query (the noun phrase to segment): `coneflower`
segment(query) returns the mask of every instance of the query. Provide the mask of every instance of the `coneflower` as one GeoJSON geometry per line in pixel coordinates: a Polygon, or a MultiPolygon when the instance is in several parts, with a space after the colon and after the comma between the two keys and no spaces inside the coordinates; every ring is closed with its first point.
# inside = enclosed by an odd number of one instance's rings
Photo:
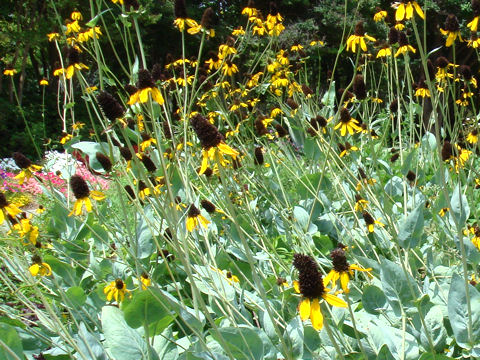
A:
{"type": "Polygon", "coordinates": [[[131,186],[130,185],[126,185],[124,188],[127,193],[132,200],[134,200],[136,197],[135,193],[131,186]]]}
{"type": "Polygon", "coordinates": [[[32,164],[32,162],[20,152],[14,152],[12,155],[16,165],[21,169],[28,169],[32,164]]]}
{"type": "Polygon", "coordinates": [[[359,74],[357,74],[354,79],[353,84],[353,92],[355,95],[357,99],[362,100],[366,98],[367,97],[367,93],[365,84],[363,76],[359,74]]]}
{"type": "Polygon", "coordinates": [[[293,98],[287,98],[286,103],[289,107],[293,110],[297,109],[299,106],[294,100],[293,98]]]}
{"type": "Polygon", "coordinates": [[[151,159],[151,158],[144,154],[142,154],[141,157],[141,161],[149,173],[150,172],[155,172],[157,169],[156,165],[154,163],[151,159]]]}
{"type": "Polygon", "coordinates": [[[287,130],[281,125],[276,123],[275,128],[277,132],[279,137],[284,137],[288,135],[289,134],[287,130]]]}
{"type": "Polygon", "coordinates": [[[133,157],[131,152],[129,148],[127,147],[119,147],[119,150],[121,155],[126,161],[130,161],[132,158],[133,157]]]}
{"type": "Polygon", "coordinates": [[[125,111],[123,107],[112,95],[107,92],[103,91],[97,96],[97,100],[102,111],[107,119],[114,121],[119,118],[123,117],[125,111]]]}
{"type": "Polygon", "coordinates": [[[106,172],[110,172],[112,168],[112,163],[110,159],[105,155],[99,152],[97,152],[96,155],[96,160],[100,163],[102,167],[106,172]]]}
{"type": "Polygon", "coordinates": [[[262,147],[256,147],[254,151],[254,164],[257,165],[263,165],[264,161],[263,151],[262,147]]]}
{"type": "Polygon", "coordinates": [[[188,18],[186,7],[185,0],[175,0],[174,9],[174,13],[176,18],[180,18],[184,19],[188,18]]]}
{"type": "Polygon", "coordinates": [[[397,44],[399,40],[399,32],[396,28],[392,26],[389,31],[388,36],[389,44],[392,45],[397,44]]]}
{"type": "Polygon", "coordinates": [[[213,27],[213,23],[215,14],[212,8],[210,7],[208,7],[204,12],[201,19],[201,26],[205,29],[210,29],[213,27]]]}
{"type": "Polygon", "coordinates": [[[407,180],[411,181],[409,182],[414,182],[416,178],[416,174],[413,171],[409,170],[406,176],[407,180]]]}
{"type": "Polygon", "coordinates": [[[201,201],[201,204],[202,208],[206,210],[210,214],[215,212],[216,210],[216,208],[214,204],[209,201],[205,199],[201,201]]]}
{"type": "Polygon", "coordinates": [[[443,161],[447,161],[451,159],[453,156],[453,147],[449,141],[445,141],[442,148],[441,152],[441,156],[443,161]]]}

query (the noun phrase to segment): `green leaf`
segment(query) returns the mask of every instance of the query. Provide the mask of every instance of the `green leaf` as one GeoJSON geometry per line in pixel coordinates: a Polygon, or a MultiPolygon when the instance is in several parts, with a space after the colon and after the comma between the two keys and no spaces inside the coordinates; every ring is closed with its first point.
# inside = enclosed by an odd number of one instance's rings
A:
{"type": "Polygon", "coordinates": [[[285,335],[285,340],[287,341],[289,350],[291,350],[291,354],[293,358],[300,359],[303,357],[304,341],[304,327],[301,321],[299,316],[296,316],[288,323],[285,335]]]}
{"type": "Polygon", "coordinates": [[[76,339],[77,345],[82,353],[84,355],[93,360],[106,360],[107,358],[106,354],[102,345],[99,339],[100,335],[96,334],[97,336],[92,335],[87,329],[84,323],[82,321],[79,326],[78,333],[75,337],[76,339]]]}
{"type": "Polygon", "coordinates": [[[223,327],[225,328],[220,328],[216,331],[210,330],[212,337],[223,346],[226,346],[236,360],[253,360],[251,359],[262,360],[264,355],[264,347],[262,341],[257,333],[253,329],[245,327],[223,327]]]}
{"type": "Polygon", "coordinates": [[[405,248],[412,248],[416,246],[420,238],[423,233],[424,223],[424,214],[423,216],[424,203],[420,203],[406,218],[404,218],[401,222],[399,226],[398,241],[399,245],[405,248]]]}
{"type": "MultiPolygon", "coordinates": [[[[447,332],[443,323],[444,319],[444,315],[442,310],[443,306],[435,305],[429,311],[425,317],[426,328],[427,328],[429,332],[432,339],[433,345],[435,350],[441,352],[445,348],[447,336],[447,332]]],[[[424,328],[422,328],[421,341],[424,347],[428,348],[429,344],[427,336],[424,328]]]]}
{"type": "Polygon", "coordinates": [[[385,295],[381,289],[373,285],[368,285],[363,289],[362,302],[363,306],[365,310],[369,313],[374,314],[378,314],[380,309],[384,309],[386,307],[387,299],[385,295]]]}
{"type": "Polygon", "coordinates": [[[153,237],[151,229],[153,218],[154,220],[153,211],[151,205],[147,205],[145,209],[145,216],[141,216],[136,230],[137,244],[137,252],[136,256],[140,259],[148,258],[153,252],[155,247],[153,241],[153,237]]]}
{"type": "Polygon", "coordinates": [[[145,360],[149,359],[148,352],[148,345],[137,331],[129,327],[125,321],[121,310],[112,306],[105,306],[102,308],[101,319],[102,327],[105,338],[105,346],[115,360],[133,360],[131,359],[145,360]]]}
{"type": "Polygon", "coordinates": [[[17,332],[14,327],[4,323],[0,323],[0,339],[3,343],[0,343],[0,359],[4,360],[17,359],[10,354],[13,353],[20,359],[24,359],[23,353],[23,349],[21,340],[17,332]]]}
{"type": "Polygon", "coordinates": [[[384,190],[389,196],[394,197],[398,197],[402,196],[403,192],[403,180],[397,176],[394,176],[387,182],[384,188],[384,190]]]}
{"type": "Polygon", "coordinates": [[[293,215],[298,225],[303,232],[307,232],[311,234],[316,233],[317,229],[316,225],[315,225],[310,222],[309,224],[310,215],[305,209],[299,206],[295,206],[293,210],[293,215]]]}
{"type": "Polygon", "coordinates": [[[59,276],[58,277],[57,280],[60,279],[66,284],[72,286],[77,283],[75,273],[73,269],[70,265],[59,260],[53,256],[48,254],[43,256],[43,261],[50,265],[52,272],[59,276]]]}
{"type": "Polygon", "coordinates": [[[171,327],[169,327],[163,331],[160,335],[155,336],[153,340],[153,348],[157,353],[159,357],[159,360],[176,360],[179,356],[177,347],[175,344],[171,327]]]}
{"type": "Polygon", "coordinates": [[[398,316],[402,315],[401,306],[407,307],[414,300],[418,297],[419,293],[414,279],[409,275],[407,277],[401,267],[395,263],[385,259],[382,261],[380,275],[383,289],[388,301],[396,315],[398,316]],[[414,292],[414,298],[412,296],[409,285],[409,281],[414,292]]]}
{"type": "MultiPolygon", "coordinates": [[[[461,192],[461,187],[458,183],[453,192],[452,197],[450,201],[451,209],[451,215],[456,221],[459,227],[463,227],[470,214],[470,210],[466,196],[461,192]]],[[[454,223],[451,225],[455,225],[454,223]]]]}
{"type": "Polygon", "coordinates": [[[333,107],[335,104],[335,81],[332,81],[328,90],[323,96],[321,100],[321,103],[326,106],[329,107],[333,107]]]}
{"type": "Polygon", "coordinates": [[[144,291],[136,292],[128,305],[123,308],[125,320],[128,325],[133,328],[137,328],[145,324],[152,324],[156,323],[155,326],[156,333],[160,333],[167,327],[174,317],[170,312],[167,304],[163,299],[162,293],[158,290],[150,288],[144,291]],[[161,324],[157,324],[160,322],[161,320],[161,324]]]}
{"type": "Polygon", "coordinates": [[[95,27],[97,23],[103,14],[109,11],[111,11],[111,9],[106,9],[98,14],[88,22],[84,25],[91,28],[95,27]]]}
{"type": "Polygon", "coordinates": [[[80,308],[85,302],[87,297],[85,294],[84,289],[79,286],[73,286],[75,287],[71,287],[66,291],[66,295],[72,304],[73,308],[80,308]]]}
{"type": "Polygon", "coordinates": [[[439,354],[435,354],[428,352],[430,353],[425,353],[420,356],[419,360],[452,360],[455,359],[444,355],[439,354]]]}
{"type": "Polygon", "coordinates": [[[448,315],[450,322],[457,344],[463,348],[470,349],[480,337],[480,294],[474,287],[468,284],[470,299],[472,318],[472,342],[470,343],[468,336],[468,316],[466,292],[464,279],[457,274],[453,274],[448,297],[448,315]]]}

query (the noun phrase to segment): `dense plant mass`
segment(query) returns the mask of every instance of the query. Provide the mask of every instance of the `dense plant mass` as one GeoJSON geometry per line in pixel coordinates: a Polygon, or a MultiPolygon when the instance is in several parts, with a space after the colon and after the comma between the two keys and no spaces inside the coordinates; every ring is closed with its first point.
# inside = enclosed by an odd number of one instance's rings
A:
{"type": "MultiPolygon", "coordinates": [[[[204,6],[202,16],[191,16],[185,0],[173,1],[170,22],[178,37],[179,55],[166,54],[157,61],[145,51],[155,46],[142,35],[143,4],[136,0],[90,1],[90,8],[75,10],[46,35],[59,56],[51,77],[40,80],[40,86],[57,83],[58,119],[62,129],[58,142],[44,144],[46,148],[62,146],[60,152],[46,152],[41,162],[18,148],[11,149],[13,158],[2,162],[0,194],[1,252],[0,359],[26,359],[455,359],[480,357],[480,295],[478,282],[480,254],[478,146],[478,28],[480,1],[473,0],[462,18],[446,13],[441,29],[431,29],[429,13],[442,13],[437,4],[402,1],[378,9],[370,16],[361,13],[365,2],[345,2],[339,43],[327,43],[321,33],[306,32],[297,37],[298,24],[290,26],[274,1],[264,8],[249,0],[239,11],[237,23],[217,25],[223,9],[204,6]]],[[[4,68],[4,78],[15,89],[16,68],[4,68]]],[[[29,138],[36,141],[25,117],[29,138]]]]}

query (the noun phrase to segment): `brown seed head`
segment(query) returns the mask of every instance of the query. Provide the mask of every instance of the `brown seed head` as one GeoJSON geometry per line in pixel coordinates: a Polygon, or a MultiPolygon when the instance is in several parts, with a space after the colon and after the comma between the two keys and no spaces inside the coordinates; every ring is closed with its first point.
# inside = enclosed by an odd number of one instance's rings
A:
{"type": "Polygon", "coordinates": [[[81,199],[86,198],[90,195],[90,191],[88,186],[85,180],[79,175],[73,175],[70,179],[70,185],[73,193],[76,199],[81,199]]]}
{"type": "Polygon", "coordinates": [[[145,69],[142,69],[138,71],[138,77],[137,88],[141,90],[144,89],[149,88],[153,88],[155,85],[149,71],[145,69]]]}
{"type": "Polygon", "coordinates": [[[201,213],[198,209],[194,204],[191,204],[188,211],[187,216],[191,218],[193,218],[199,216],[201,213]]]}
{"type": "Polygon", "coordinates": [[[331,251],[330,255],[332,259],[332,263],[333,267],[334,270],[340,273],[349,271],[349,264],[347,261],[346,257],[345,252],[342,248],[338,247],[331,251]]]}
{"type": "Polygon", "coordinates": [[[112,168],[112,163],[110,159],[105,155],[99,152],[97,152],[96,155],[96,160],[100,163],[102,167],[106,172],[110,172],[112,168]]]}
{"type": "Polygon", "coordinates": [[[324,294],[325,290],[323,283],[322,276],[319,270],[318,264],[316,262],[313,258],[307,255],[296,253],[294,256],[293,265],[299,273],[299,285],[301,294],[305,297],[310,298],[319,298],[324,294]]]}
{"type": "Polygon", "coordinates": [[[205,199],[201,201],[201,206],[210,214],[215,212],[216,210],[216,208],[214,204],[209,201],[205,199]]]}
{"type": "Polygon", "coordinates": [[[206,118],[199,114],[196,114],[191,120],[190,122],[204,150],[207,150],[218,145],[223,139],[222,135],[215,126],[210,123],[206,118]]]}
{"type": "Polygon", "coordinates": [[[188,18],[187,13],[186,7],[185,0],[175,0],[174,11],[175,17],[184,19],[188,18]]]}
{"type": "Polygon", "coordinates": [[[453,14],[449,14],[446,19],[444,27],[444,30],[451,32],[455,32],[459,31],[459,25],[457,17],[453,14]]]}
{"type": "Polygon", "coordinates": [[[123,117],[125,111],[122,105],[110,94],[108,92],[102,91],[97,97],[98,103],[106,118],[113,121],[119,118],[123,117]]]}
{"type": "Polygon", "coordinates": [[[359,74],[357,74],[354,79],[353,84],[353,92],[355,95],[357,99],[362,100],[366,98],[367,97],[367,93],[365,84],[363,76],[359,74]]]}
{"type": "Polygon", "coordinates": [[[264,159],[262,147],[256,147],[254,153],[254,161],[255,165],[263,165],[264,161],[264,159]]]}
{"type": "Polygon", "coordinates": [[[21,153],[19,152],[15,152],[12,154],[13,160],[14,158],[15,163],[19,168],[24,169],[28,169],[31,165],[32,164],[30,160],[21,153]]]}
{"type": "Polygon", "coordinates": [[[124,287],[124,283],[121,279],[117,278],[115,281],[115,286],[118,290],[122,290],[124,287]]]}

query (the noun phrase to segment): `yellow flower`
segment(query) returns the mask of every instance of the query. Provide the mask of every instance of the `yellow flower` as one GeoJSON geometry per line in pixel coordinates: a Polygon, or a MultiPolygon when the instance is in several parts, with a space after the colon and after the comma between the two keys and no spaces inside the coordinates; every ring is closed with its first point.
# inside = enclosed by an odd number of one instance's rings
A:
{"type": "Polygon", "coordinates": [[[383,227],[385,225],[379,221],[375,219],[366,211],[365,210],[362,214],[365,222],[367,226],[367,229],[369,233],[373,233],[375,224],[381,226],[379,227],[383,227]]]}
{"type": "Polygon", "coordinates": [[[150,95],[152,99],[161,105],[164,103],[164,99],[159,89],[155,87],[147,87],[149,88],[142,89],[131,95],[129,100],[126,104],[132,105],[138,103],[146,103],[148,100],[150,95]]]}
{"type": "Polygon", "coordinates": [[[41,259],[39,256],[35,255],[32,259],[32,264],[29,268],[29,270],[32,276],[50,276],[52,273],[50,265],[44,262],[43,263],[41,259]]]}
{"type": "Polygon", "coordinates": [[[400,21],[407,20],[413,17],[413,15],[414,9],[420,18],[425,19],[425,16],[421,8],[416,1],[407,1],[409,2],[404,3],[406,2],[395,3],[392,7],[396,7],[395,17],[396,21],[400,21]]]}
{"type": "Polygon", "coordinates": [[[347,307],[347,303],[336,296],[328,293],[329,289],[324,288],[322,277],[317,264],[314,259],[307,255],[296,253],[294,256],[293,266],[299,271],[299,281],[294,281],[294,290],[298,293],[302,293],[302,299],[298,307],[301,320],[304,321],[310,319],[312,325],[315,330],[321,330],[323,327],[323,317],[320,306],[320,299],[324,300],[330,305],[338,307],[347,307]]]}
{"type": "Polygon", "coordinates": [[[140,279],[141,285],[142,290],[146,290],[150,285],[151,287],[151,280],[148,274],[144,272],[141,275],[140,279]]]}
{"type": "Polygon", "coordinates": [[[72,124],[72,129],[74,130],[78,130],[82,129],[85,125],[85,123],[79,122],[72,124]]]}
{"type": "MultiPolygon", "coordinates": [[[[82,63],[77,63],[70,65],[66,68],[65,72],[66,76],[65,74],[66,79],[71,79],[73,76],[76,70],[80,71],[85,69],[88,70],[89,68],[89,67],[82,63]]],[[[55,73],[54,74],[55,76],[55,73]]]]}
{"type": "Polygon", "coordinates": [[[47,34],[48,41],[51,42],[55,40],[58,40],[60,37],[59,33],[53,32],[55,33],[51,33],[47,34]]]}
{"type": "Polygon", "coordinates": [[[375,22],[377,22],[381,21],[385,18],[387,17],[387,12],[384,10],[380,10],[375,13],[373,18],[375,22]]]}
{"type": "Polygon", "coordinates": [[[2,224],[5,220],[5,215],[10,215],[8,216],[14,217],[22,212],[21,211],[16,205],[15,205],[8,202],[4,194],[5,193],[0,192],[0,224],[2,224]]]}
{"type": "Polygon", "coordinates": [[[359,45],[362,51],[366,52],[367,50],[367,46],[365,40],[374,41],[372,42],[376,41],[376,39],[366,34],[363,28],[363,24],[364,23],[360,22],[355,26],[355,30],[354,34],[349,36],[346,43],[346,51],[350,51],[355,53],[357,49],[357,45],[359,45]]]}
{"type": "Polygon", "coordinates": [[[349,154],[350,151],[358,151],[359,149],[358,147],[354,146],[353,146],[348,142],[347,141],[344,145],[339,143],[338,145],[340,150],[340,152],[339,157],[343,157],[349,154]]]}
{"type": "Polygon", "coordinates": [[[194,27],[195,28],[199,26],[197,22],[195,20],[188,18],[178,18],[174,20],[174,24],[178,29],[181,32],[183,32],[185,28],[185,24],[186,25],[190,28],[194,27]]]}
{"type": "Polygon", "coordinates": [[[478,141],[478,131],[477,129],[473,129],[467,136],[466,141],[472,144],[476,144],[478,141]]]}
{"type": "Polygon", "coordinates": [[[236,73],[238,72],[238,67],[229,60],[226,60],[224,64],[222,68],[222,69],[224,76],[231,76],[236,73]]]}
{"type": "Polygon", "coordinates": [[[355,264],[350,265],[347,261],[344,248],[340,246],[331,251],[330,255],[332,259],[333,268],[332,269],[323,280],[323,283],[325,287],[330,283],[335,287],[338,280],[340,280],[341,287],[344,293],[349,293],[348,283],[355,270],[369,273],[373,269],[369,268],[365,269],[355,264]]]}
{"type": "Polygon", "coordinates": [[[3,73],[6,76],[14,76],[17,72],[17,70],[15,69],[5,69],[3,73]]]}
{"type": "Polygon", "coordinates": [[[68,216],[76,215],[77,216],[81,214],[84,205],[87,212],[92,212],[92,203],[90,197],[97,201],[103,200],[106,198],[105,194],[99,191],[91,191],[85,181],[81,176],[77,175],[73,175],[70,180],[70,185],[73,193],[76,199],[72,210],[68,216]]]}
{"type": "Polygon", "coordinates": [[[40,80],[39,84],[42,86],[48,86],[49,84],[48,80],[47,79],[44,79],[40,80]]]}
{"type": "Polygon", "coordinates": [[[340,112],[340,117],[339,122],[335,125],[334,130],[340,129],[341,137],[345,136],[347,132],[352,136],[354,132],[358,132],[362,131],[361,127],[356,124],[360,123],[355,119],[350,116],[350,112],[345,108],[342,108],[340,112]]]}
{"type": "Polygon", "coordinates": [[[79,32],[81,28],[78,22],[78,20],[76,20],[72,22],[66,24],[67,29],[65,33],[67,35],[73,32],[73,33],[77,33],[79,32]]]}
{"type": "Polygon", "coordinates": [[[258,10],[256,8],[246,7],[242,10],[241,14],[249,17],[253,17],[257,16],[258,12],[258,10]]]}
{"type": "Polygon", "coordinates": [[[444,217],[449,210],[450,212],[450,208],[446,207],[445,207],[441,209],[440,210],[438,213],[441,217],[444,217]]]}
{"type": "Polygon", "coordinates": [[[200,223],[204,228],[207,228],[210,222],[205,218],[194,204],[191,204],[189,209],[187,215],[186,227],[189,232],[191,232],[197,228],[200,223]]]}
{"type": "Polygon", "coordinates": [[[385,57],[391,56],[392,52],[390,47],[385,47],[381,49],[377,52],[376,58],[385,57]]]}
{"type": "Polygon", "coordinates": [[[472,32],[476,32],[478,28],[479,16],[475,16],[472,21],[467,24],[467,26],[472,32]]]}
{"type": "Polygon", "coordinates": [[[118,278],[114,281],[113,281],[104,288],[104,293],[107,297],[107,301],[111,301],[113,299],[118,302],[122,302],[124,300],[126,292],[127,294],[130,291],[126,289],[126,284],[120,279],[118,278]]]}
{"type": "Polygon", "coordinates": [[[431,97],[430,92],[428,88],[420,87],[418,87],[415,92],[415,96],[424,98],[427,97],[431,97]]]}
{"type": "Polygon", "coordinates": [[[449,14],[446,19],[444,29],[440,29],[440,32],[445,36],[447,36],[446,42],[445,46],[448,47],[452,46],[454,42],[457,38],[458,36],[460,41],[463,41],[460,34],[460,30],[458,21],[457,17],[453,14],[449,14]]]}
{"type": "Polygon", "coordinates": [[[65,144],[73,138],[74,137],[70,134],[67,134],[65,132],[60,140],[60,144],[64,145],[65,144]]]}
{"type": "Polygon", "coordinates": [[[358,212],[362,212],[365,211],[368,206],[369,202],[358,195],[356,195],[355,198],[356,198],[356,202],[354,208],[354,210],[358,212]]]}
{"type": "Polygon", "coordinates": [[[83,18],[82,14],[78,11],[75,10],[75,11],[71,13],[71,18],[72,20],[76,20],[80,21],[84,19],[83,18]]]}
{"type": "Polygon", "coordinates": [[[245,31],[241,25],[240,27],[233,30],[232,33],[233,36],[237,36],[244,35],[245,33],[245,31]]]}
{"type": "Polygon", "coordinates": [[[33,173],[38,171],[41,170],[41,166],[31,164],[28,168],[22,169],[22,171],[17,175],[14,178],[18,180],[20,185],[21,185],[24,183],[25,179],[29,179],[32,177],[33,173]]]}
{"type": "Polygon", "coordinates": [[[111,1],[115,4],[120,3],[118,4],[122,5],[124,4],[124,0],[113,0],[111,1]]]}

